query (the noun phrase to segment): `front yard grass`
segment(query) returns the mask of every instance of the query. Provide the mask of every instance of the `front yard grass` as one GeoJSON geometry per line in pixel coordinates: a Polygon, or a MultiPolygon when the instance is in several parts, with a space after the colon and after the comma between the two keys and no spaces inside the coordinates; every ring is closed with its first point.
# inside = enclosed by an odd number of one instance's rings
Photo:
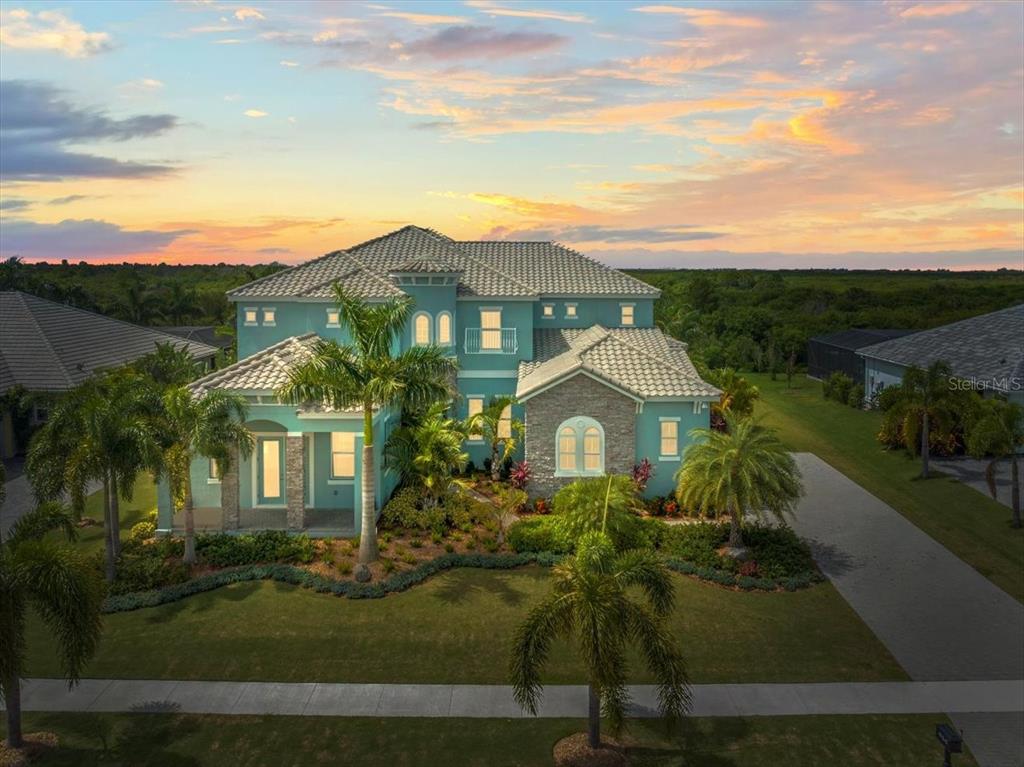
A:
{"type": "MultiPolygon", "coordinates": [[[[122,539],[126,538],[133,525],[146,520],[149,514],[157,510],[157,499],[156,486],[150,474],[144,472],[139,474],[136,480],[131,500],[120,499],[120,527],[122,539]]],[[[104,546],[103,529],[103,492],[101,490],[90,495],[86,499],[83,516],[95,520],[97,524],[79,528],[77,545],[85,552],[90,553],[103,550],[104,546]]],[[[54,539],[60,539],[60,535],[54,534],[54,539]]]]}
{"type": "MultiPolygon", "coordinates": [[[[284,681],[506,684],[511,637],[530,609],[548,591],[549,573],[545,568],[530,567],[511,571],[460,569],[443,573],[405,592],[374,600],[342,599],[275,582],[250,582],[230,586],[158,607],[104,616],[104,632],[100,648],[84,675],[96,678],[194,679],[284,681]]],[[[902,669],[828,582],[801,591],[769,593],[732,591],[681,576],[673,576],[678,593],[670,627],[681,642],[694,682],[870,681],[907,679],[902,669]]],[[[58,676],[60,671],[52,638],[38,620],[31,621],[27,639],[29,651],[28,676],[58,676]]],[[[557,646],[547,667],[549,683],[582,683],[583,669],[568,646],[557,646]]],[[[630,665],[636,682],[652,682],[635,656],[630,665]]]]}
{"type": "Polygon", "coordinates": [[[755,412],[764,416],[766,423],[779,429],[780,437],[791,451],[814,453],[892,507],[987,578],[1020,601],[1024,601],[1024,531],[1010,528],[1010,510],[981,493],[949,477],[938,475],[927,481],[918,479],[921,461],[909,457],[901,451],[885,451],[875,438],[881,422],[880,413],[860,411],[823,398],[820,383],[803,377],[794,378],[794,388],[787,388],[784,376],[773,382],[767,374],[743,374],[763,392],[755,412]]]}
{"type": "MultiPolygon", "coordinates": [[[[33,764],[46,765],[124,764],[277,766],[340,762],[369,766],[534,767],[552,764],[551,751],[556,740],[585,728],[583,720],[425,719],[206,716],[162,714],[134,714],[26,713],[25,731],[51,731],[59,734],[61,747],[33,764]]],[[[633,721],[623,736],[633,767],[700,765],[704,767],[815,767],[825,764],[884,765],[888,767],[912,767],[939,762],[941,754],[934,736],[934,724],[947,721],[942,715],[880,716],[828,716],[689,719],[670,737],[658,721],[633,721]]],[[[967,752],[956,759],[957,767],[977,767],[967,752]]]]}

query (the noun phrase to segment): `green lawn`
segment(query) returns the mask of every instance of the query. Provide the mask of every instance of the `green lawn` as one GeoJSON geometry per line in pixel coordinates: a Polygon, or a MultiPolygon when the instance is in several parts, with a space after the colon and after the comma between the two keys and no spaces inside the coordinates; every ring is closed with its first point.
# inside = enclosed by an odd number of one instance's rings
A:
{"type": "Polygon", "coordinates": [[[804,378],[794,378],[794,388],[787,388],[784,376],[773,383],[767,374],[744,374],[762,390],[757,412],[764,415],[767,423],[778,428],[782,439],[791,450],[814,453],[898,511],[932,537],[1018,600],[1024,601],[1024,531],[1010,528],[1010,511],[983,494],[949,477],[939,476],[926,481],[918,479],[921,463],[900,451],[884,451],[875,438],[881,418],[879,413],[860,411],[822,398],[820,383],[804,378]]]}
{"type": "MultiPolygon", "coordinates": [[[[272,581],[237,584],[163,606],[107,616],[100,649],[85,673],[90,677],[293,681],[506,683],[510,639],[530,608],[548,591],[548,570],[536,567],[510,571],[462,569],[443,573],[403,593],[376,600],[347,600],[272,581]]],[[[901,668],[829,583],[792,593],[736,592],[675,575],[678,602],[670,623],[683,648],[696,682],[865,681],[907,678],[901,668]]],[[[30,622],[28,676],[59,676],[52,637],[39,621],[30,622]]],[[[566,645],[554,650],[547,677],[553,682],[582,682],[581,666],[566,645]]],[[[636,681],[651,681],[635,658],[632,667],[636,681]]]]}
{"type": "MultiPolygon", "coordinates": [[[[59,734],[61,747],[33,764],[58,765],[124,764],[181,767],[228,764],[251,767],[259,765],[359,764],[368,767],[464,767],[534,767],[552,764],[551,749],[560,738],[583,729],[581,720],[435,719],[398,719],[299,717],[243,717],[154,714],[59,714],[26,714],[25,731],[51,731],[59,734]]],[[[623,735],[633,767],[819,767],[824,764],[899,767],[939,764],[942,756],[934,736],[934,724],[947,720],[942,716],[811,716],[689,719],[671,737],[657,721],[634,721],[623,735]]],[[[977,767],[969,753],[956,758],[957,767],[977,767]]]]}
{"type": "MultiPolygon", "coordinates": [[[[149,513],[156,510],[156,487],[150,475],[142,472],[137,478],[131,500],[121,498],[120,509],[120,526],[122,538],[126,537],[132,526],[144,520],[149,513]]],[[[102,523],[104,515],[102,490],[87,496],[83,515],[96,520],[99,524],[78,529],[78,545],[87,552],[98,551],[104,549],[103,528],[102,523]]]]}

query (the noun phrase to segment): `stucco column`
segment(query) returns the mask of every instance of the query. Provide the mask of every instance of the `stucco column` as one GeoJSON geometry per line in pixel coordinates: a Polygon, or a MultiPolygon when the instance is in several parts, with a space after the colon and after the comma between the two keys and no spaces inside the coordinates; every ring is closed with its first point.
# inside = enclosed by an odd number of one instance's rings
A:
{"type": "Polygon", "coordinates": [[[287,512],[287,523],[289,531],[301,531],[304,527],[305,506],[304,487],[305,441],[301,432],[288,432],[285,453],[285,485],[287,512]]]}
{"type": "Polygon", "coordinates": [[[224,530],[237,530],[240,525],[240,489],[239,485],[240,469],[239,451],[236,445],[231,445],[228,450],[229,463],[222,473],[220,486],[221,494],[222,522],[224,530]]]}

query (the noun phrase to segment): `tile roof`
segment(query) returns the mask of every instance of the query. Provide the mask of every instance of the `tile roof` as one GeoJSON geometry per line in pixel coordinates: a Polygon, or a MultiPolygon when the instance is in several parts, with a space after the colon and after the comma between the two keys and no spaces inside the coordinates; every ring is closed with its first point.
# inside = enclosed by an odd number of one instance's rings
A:
{"type": "Polygon", "coordinates": [[[451,274],[461,272],[458,268],[447,262],[429,258],[421,258],[417,257],[408,260],[391,269],[391,273],[430,273],[451,274]]]}
{"type": "Polygon", "coordinates": [[[366,298],[383,298],[403,294],[386,276],[413,265],[418,270],[461,271],[457,295],[488,297],[535,297],[543,295],[659,296],[660,290],[558,244],[547,242],[519,242],[455,241],[435,231],[413,226],[407,226],[388,234],[257,280],[230,291],[228,295],[238,301],[247,297],[330,298],[330,285],[338,280],[366,298]]]}
{"type": "MultiPolygon", "coordinates": [[[[213,372],[189,385],[190,390],[195,394],[201,395],[213,389],[217,389],[239,393],[260,394],[270,393],[287,382],[290,369],[310,359],[317,342],[321,340],[314,332],[287,338],[231,365],[213,372]]],[[[360,406],[340,410],[322,405],[310,405],[299,408],[303,412],[329,413],[334,412],[361,412],[360,406]]]]}
{"type": "Polygon", "coordinates": [[[0,292],[0,393],[18,384],[30,391],[62,391],[77,385],[99,369],[123,365],[155,350],[156,343],[169,343],[178,348],[187,348],[195,359],[206,359],[219,351],[211,346],[164,332],[159,329],[143,327],[85,310],[57,303],[18,291],[0,292]]]}
{"type": "Polygon", "coordinates": [[[580,371],[588,372],[642,399],[658,397],[716,397],[719,391],[701,379],[686,352],[686,345],[668,337],[656,328],[624,328],[608,329],[595,325],[585,330],[573,329],[546,329],[534,331],[534,360],[520,363],[516,396],[524,398],[565,377],[580,371]]]}
{"type": "Polygon", "coordinates": [[[924,368],[938,360],[947,362],[956,378],[988,381],[990,388],[1006,390],[1011,378],[1024,379],[1024,303],[1012,307],[871,345],[857,350],[859,355],[878,359],[904,366],[914,365],[924,368]]]}

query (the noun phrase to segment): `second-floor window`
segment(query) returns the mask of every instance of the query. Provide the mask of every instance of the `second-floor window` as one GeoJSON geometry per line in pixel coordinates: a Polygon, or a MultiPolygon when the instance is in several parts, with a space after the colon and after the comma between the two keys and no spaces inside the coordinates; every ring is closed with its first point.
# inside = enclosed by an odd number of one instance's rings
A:
{"type": "Polygon", "coordinates": [[[630,326],[634,325],[634,304],[620,304],[621,316],[621,324],[624,326],[630,326]]]}
{"type": "Polygon", "coordinates": [[[263,308],[263,324],[268,326],[272,326],[276,325],[276,309],[272,308],[263,308]]]}
{"type": "Polygon", "coordinates": [[[450,346],[452,343],[452,316],[448,311],[443,311],[437,317],[437,344],[443,346],[450,346]]]}
{"type": "Polygon", "coordinates": [[[245,325],[252,326],[257,325],[258,321],[258,312],[256,308],[244,308],[244,321],[245,325]]]}
{"type": "Polygon", "coordinates": [[[350,479],[354,477],[355,459],[355,432],[331,432],[331,479],[350,479]]]}
{"type": "Polygon", "coordinates": [[[577,304],[573,303],[567,303],[565,306],[566,311],[564,316],[568,319],[576,319],[578,315],[577,314],[577,304]]]}
{"type": "Polygon", "coordinates": [[[499,350],[502,348],[501,337],[501,309],[489,308],[480,310],[481,336],[481,349],[486,350],[499,350]]]}
{"type": "Polygon", "coordinates": [[[542,316],[547,319],[550,319],[554,317],[554,304],[544,304],[542,308],[542,316]]]}
{"type": "Polygon", "coordinates": [[[326,312],[327,321],[326,323],[327,327],[335,328],[340,327],[340,311],[336,309],[327,309],[326,312]]]}
{"type": "Polygon", "coordinates": [[[415,315],[413,322],[413,332],[414,344],[417,346],[425,346],[431,344],[431,319],[429,314],[422,312],[415,315]]]}

